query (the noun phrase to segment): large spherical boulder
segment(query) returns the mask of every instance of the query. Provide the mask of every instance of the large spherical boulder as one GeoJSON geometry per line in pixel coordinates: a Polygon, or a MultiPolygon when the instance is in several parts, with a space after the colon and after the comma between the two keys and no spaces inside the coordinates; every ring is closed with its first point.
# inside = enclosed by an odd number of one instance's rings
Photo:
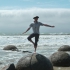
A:
{"type": "Polygon", "coordinates": [[[68,45],[64,45],[62,46],[57,50],[60,51],[70,51],[70,46],[68,45]]]}
{"type": "Polygon", "coordinates": [[[17,51],[18,50],[16,46],[12,45],[9,45],[5,47],[4,46],[3,50],[8,50],[17,51]]]}
{"type": "Polygon", "coordinates": [[[35,54],[31,54],[27,56],[21,58],[18,62],[16,66],[16,70],[53,70],[53,67],[49,59],[48,59],[44,56],[43,55],[34,53],[35,54]]]}
{"type": "Polygon", "coordinates": [[[53,53],[50,57],[51,63],[52,61],[53,66],[62,66],[67,67],[65,66],[70,66],[70,55],[68,53],[62,52],[55,52],[57,53],[53,53]]]}

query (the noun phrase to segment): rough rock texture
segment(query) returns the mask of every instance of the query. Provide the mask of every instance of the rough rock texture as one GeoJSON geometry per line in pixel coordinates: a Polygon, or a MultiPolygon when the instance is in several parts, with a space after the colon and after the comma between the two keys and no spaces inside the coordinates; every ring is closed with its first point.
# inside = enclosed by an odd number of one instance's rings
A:
{"type": "Polygon", "coordinates": [[[33,53],[35,54],[31,54],[27,56],[21,58],[18,62],[16,66],[16,70],[53,70],[53,67],[50,61],[50,60],[43,56],[44,55],[33,53]]]}
{"type": "Polygon", "coordinates": [[[53,53],[50,57],[51,63],[52,61],[53,66],[62,66],[67,67],[65,66],[70,66],[70,55],[68,53],[62,52],[55,52],[57,53],[53,53]]]}
{"type": "Polygon", "coordinates": [[[57,50],[60,51],[70,51],[70,46],[68,45],[64,45],[62,46],[57,50]]]}
{"type": "Polygon", "coordinates": [[[8,50],[17,51],[19,49],[15,48],[17,47],[13,45],[9,45],[5,47],[4,46],[3,50],[8,50]]]}

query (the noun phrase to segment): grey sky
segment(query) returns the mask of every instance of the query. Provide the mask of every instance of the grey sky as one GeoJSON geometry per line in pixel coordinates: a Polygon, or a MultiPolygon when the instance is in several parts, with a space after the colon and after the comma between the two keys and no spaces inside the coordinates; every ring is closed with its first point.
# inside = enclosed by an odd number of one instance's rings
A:
{"type": "MultiPolygon", "coordinates": [[[[30,8],[32,9],[28,9],[14,10],[0,10],[0,33],[14,33],[18,34],[16,33],[21,33],[25,31],[27,29],[31,22],[33,22],[33,17],[38,15],[40,17],[39,20],[40,22],[45,23],[50,25],[54,25],[55,27],[56,28],[41,27],[40,32],[43,33],[58,33],[62,32],[66,33],[70,33],[69,29],[70,31],[70,9],[64,9],[60,8],[58,9],[54,8],[56,9],[51,8],[53,9],[49,8],[51,9],[41,8],[30,8]]],[[[30,30],[28,33],[29,33],[32,31],[30,30]]]]}

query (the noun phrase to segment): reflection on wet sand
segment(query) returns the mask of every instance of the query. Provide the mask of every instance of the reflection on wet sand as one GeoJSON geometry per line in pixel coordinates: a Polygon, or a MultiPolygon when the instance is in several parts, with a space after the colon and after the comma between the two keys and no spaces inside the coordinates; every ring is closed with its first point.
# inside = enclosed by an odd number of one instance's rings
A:
{"type": "Polygon", "coordinates": [[[70,67],[54,67],[54,70],[70,70],[70,67]]]}

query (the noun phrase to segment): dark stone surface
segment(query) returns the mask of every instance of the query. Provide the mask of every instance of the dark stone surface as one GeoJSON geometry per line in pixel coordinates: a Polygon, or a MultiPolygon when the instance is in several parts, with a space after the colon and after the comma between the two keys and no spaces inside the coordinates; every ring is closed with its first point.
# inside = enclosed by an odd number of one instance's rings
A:
{"type": "Polygon", "coordinates": [[[3,50],[7,50],[18,51],[17,47],[13,45],[9,45],[5,47],[4,46],[3,50]]]}
{"type": "Polygon", "coordinates": [[[21,58],[18,62],[16,66],[16,70],[53,70],[53,67],[49,59],[48,59],[44,56],[43,55],[34,53],[35,54],[31,54],[21,58]]]}
{"type": "Polygon", "coordinates": [[[24,53],[31,53],[33,52],[27,51],[21,51],[24,53]]]}
{"type": "Polygon", "coordinates": [[[55,52],[57,53],[53,53],[50,57],[50,61],[52,62],[53,66],[60,66],[63,67],[61,66],[66,67],[70,66],[70,55],[68,53],[62,52],[55,52]]]}
{"type": "Polygon", "coordinates": [[[70,46],[68,45],[64,45],[62,46],[57,50],[60,51],[70,51],[70,46]]]}
{"type": "Polygon", "coordinates": [[[5,70],[16,70],[15,67],[15,65],[14,64],[10,64],[10,66],[5,70]]]}

